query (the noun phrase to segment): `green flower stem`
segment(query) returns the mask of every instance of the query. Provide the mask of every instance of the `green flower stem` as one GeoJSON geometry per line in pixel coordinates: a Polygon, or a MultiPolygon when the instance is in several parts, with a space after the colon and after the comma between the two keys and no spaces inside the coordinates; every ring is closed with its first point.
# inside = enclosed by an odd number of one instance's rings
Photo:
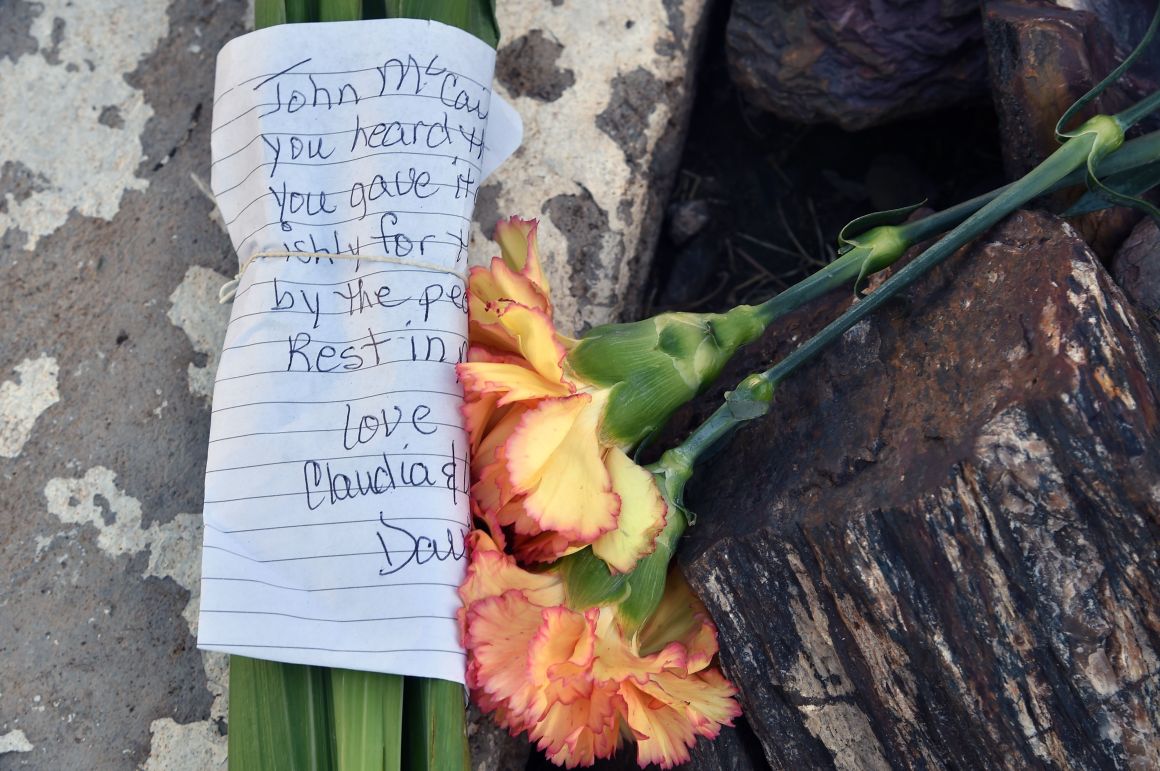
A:
{"type": "Polygon", "coordinates": [[[287,22],[285,3],[281,0],[255,0],[254,15],[255,29],[261,29],[287,22]]]}
{"type": "Polygon", "coordinates": [[[859,274],[865,257],[864,253],[855,249],[845,254],[791,287],[762,303],[756,307],[757,315],[763,326],[767,326],[775,320],[814,299],[840,287],[852,284],[859,274]]]}
{"type": "MultiPolygon", "coordinates": [[[[362,0],[317,0],[318,11],[316,20],[324,22],[333,21],[353,21],[362,19],[362,0]]],[[[288,5],[292,0],[287,0],[288,5]]],[[[302,0],[293,0],[299,2],[302,0]]]]}
{"type": "Polygon", "coordinates": [[[229,678],[230,697],[228,753],[231,771],[264,771],[275,768],[290,771],[328,771],[334,767],[335,754],[334,733],[330,718],[332,708],[330,682],[324,668],[259,660],[241,656],[231,656],[229,678]]]}
{"type": "Polygon", "coordinates": [[[1145,117],[1153,112],[1160,107],[1160,92],[1157,92],[1113,117],[1120,123],[1121,127],[1125,131],[1133,126],[1145,117]]]}
{"type": "Polygon", "coordinates": [[[405,770],[410,771],[470,771],[470,762],[466,723],[466,695],[462,686],[457,683],[433,678],[405,677],[404,717],[406,733],[405,770]]]}
{"type": "Polygon", "coordinates": [[[813,337],[768,371],[747,377],[718,409],[677,448],[684,462],[694,462],[741,423],[763,414],[771,401],[776,386],[860,321],[964,245],[989,229],[1014,210],[1045,192],[1077,170],[1085,171],[1092,155],[1116,141],[1113,131],[1117,124],[1104,116],[1097,116],[1078,130],[1075,136],[1019,181],[1006,187],[914,260],[886,279],[878,289],[857,303],[813,337]]]}
{"type": "Polygon", "coordinates": [[[404,680],[402,676],[335,668],[327,670],[330,678],[333,708],[332,719],[337,761],[334,767],[343,771],[401,771],[404,767],[402,763],[404,680]]]}
{"type": "MultiPolygon", "coordinates": [[[[851,285],[859,278],[868,259],[878,258],[871,272],[882,269],[897,260],[907,248],[950,230],[987,205],[1011,191],[1020,181],[998,188],[912,222],[875,228],[851,239],[855,247],[813,274],[756,307],[757,317],[764,326],[820,296],[840,287],[851,285]]],[[[1132,140],[1108,155],[1098,164],[1097,170],[1102,177],[1112,177],[1160,161],[1160,130],[1132,140]]],[[[1085,183],[1086,169],[1081,166],[1050,185],[1044,192],[1052,192],[1085,183]]],[[[1160,99],[1160,92],[1144,102],[1140,105],[1160,99]]],[[[1117,115],[1120,124],[1125,121],[1117,115]]]]}
{"type": "Polygon", "coordinates": [[[1085,163],[1096,141],[1093,134],[1082,134],[1069,141],[1019,181],[1009,186],[992,200],[953,229],[920,256],[887,279],[877,290],[855,305],[775,366],[760,376],[774,387],[795,370],[900,291],[955,252],[959,248],[987,230],[1021,205],[1046,192],[1057,182],[1085,163]]]}
{"type": "Polygon", "coordinates": [[[357,20],[374,17],[428,19],[464,29],[494,48],[498,45],[500,33],[495,13],[495,0],[392,0],[368,2],[365,15],[363,0],[255,0],[255,27],[259,29],[282,23],[357,20]]]}
{"type": "MultiPolygon", "coordinates": [[[[968,200],[919,220],[899,226],[912,245],[936,236],[954,227],[1013,186],[1015,182],[968,200]]],[[[1101,177],[1111,177],[1160,161],[1160,130],[1126,142],[1117,150],[1098,163],[1097,170],[1101,177]]],[[[1085,183],[1086,173],[1085,168],[1078,168],[1048,188],[1048,193],[1079,185],[1085,183]]]]}

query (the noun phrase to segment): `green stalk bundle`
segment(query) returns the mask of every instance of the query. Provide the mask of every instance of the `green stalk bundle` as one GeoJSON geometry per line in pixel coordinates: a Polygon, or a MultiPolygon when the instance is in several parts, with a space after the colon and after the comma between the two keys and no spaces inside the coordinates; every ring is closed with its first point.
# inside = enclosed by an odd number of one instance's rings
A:
{"type": "MultiPolygon", "coordinates": [[[[230,656],[229,760],[232,771],[402,771],[466,771],[470,767],[466,729],[466,695],[462,686],[450,681],[273,662],[230,656]]],[[[278,24],[392,18],[430,19],[463,29],[495,48],[500,35],[493,0],[255,0],[255,25],[258,29],[278,24]]]]}

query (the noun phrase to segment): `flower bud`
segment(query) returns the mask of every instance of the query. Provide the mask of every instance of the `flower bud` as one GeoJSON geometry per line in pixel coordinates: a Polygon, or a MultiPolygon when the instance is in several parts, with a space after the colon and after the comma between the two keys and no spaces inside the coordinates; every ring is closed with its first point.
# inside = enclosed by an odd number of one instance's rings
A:
{"type": "Polygon", "coordinates": [[[724,314],[665,313],[639,322],[599,326],[583,336],[568,353],[565,362],[567,370],[575,380],[611,390],[602,425],[603,439],[612,445],[629,448],[662,427],[674,410],[698,394],[719,375],[725,364],[739,347],[758,338],[765,327],[752,306],[740,306],[724,314]]]}

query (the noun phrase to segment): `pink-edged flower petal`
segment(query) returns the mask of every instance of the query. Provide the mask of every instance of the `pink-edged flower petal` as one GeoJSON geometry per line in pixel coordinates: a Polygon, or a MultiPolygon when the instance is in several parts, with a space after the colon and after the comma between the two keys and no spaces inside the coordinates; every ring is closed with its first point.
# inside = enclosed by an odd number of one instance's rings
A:
{"type": "Polygon", "coordinates": [[[651,473],[638,465],[618,448],[611,448],[606,452],[605,463],[610,475],[613,492],[620,498],[621,506],[616,528],[603,535],[591,544],[593,553],[604,561],[614,573],[631,571],[639,559],[649,554],[655,549],[656,539],[665,526],[667,507],[651,473]]]}
{"type": "Polygon", "coordinates": [[[602,402],[595,400],[588,394],[578,394],[570,397],[544,400],[526,412],[503,448],[513,492],[526,495],[523,504],[527,514],[545,530],[557,531],[577,541],[589,543],[615,527],[620,507],[620,500],[613,491],[610,475],[604,465],[596,432],[602,402]]]}

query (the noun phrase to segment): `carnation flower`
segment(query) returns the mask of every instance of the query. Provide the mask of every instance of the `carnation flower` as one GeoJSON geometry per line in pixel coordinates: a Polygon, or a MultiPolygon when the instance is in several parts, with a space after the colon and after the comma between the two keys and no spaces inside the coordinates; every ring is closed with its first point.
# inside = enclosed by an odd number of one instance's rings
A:
{"type": "Polygon", "coordinates": [[[552,762],[570,768],[613,755],[625,739],[636,740],[638,764],[656,763],[665,769],[686,761],[697,736],[713,738],[740,713],[733,686],[712,663],[718,649],[715,626],[678,571],[669,573],[663,597],[648,622],[634,635],[624,628],[613,606],[604,605],[581,610],[569,608],[564,583],[554,571],[535,573],[523,569],[482,529],[471,534],[471,561],[460,594],[465,604],[459,615],[464,644],[468,651],[467,685],[478,704],[514,735],[525,731],[552,762]]]}
{"type": "Polygon", "coordinates": [[[513,218],[499,223],[495,234],[503,253],[486,268],[473,268],[468,285],[470,347],[467,362],[458,366],[466,397],[464,412],[473,448],[473,503],[499,544],[526,562],[549,562],[588,546],[614,572],[627,572],[652,549],[665,524],[666,506],[649,473],[632,462],[626,453],[662,425],[671,413],[713,379],[736,349],[759,335],[764,325],[753,308],[746,305],[724,314],[664,314],[636,323],[599,326],[577,341],[561,334],[555,328],[547,285],[541,269],[536,238],[536,222],[513,218]]]}

